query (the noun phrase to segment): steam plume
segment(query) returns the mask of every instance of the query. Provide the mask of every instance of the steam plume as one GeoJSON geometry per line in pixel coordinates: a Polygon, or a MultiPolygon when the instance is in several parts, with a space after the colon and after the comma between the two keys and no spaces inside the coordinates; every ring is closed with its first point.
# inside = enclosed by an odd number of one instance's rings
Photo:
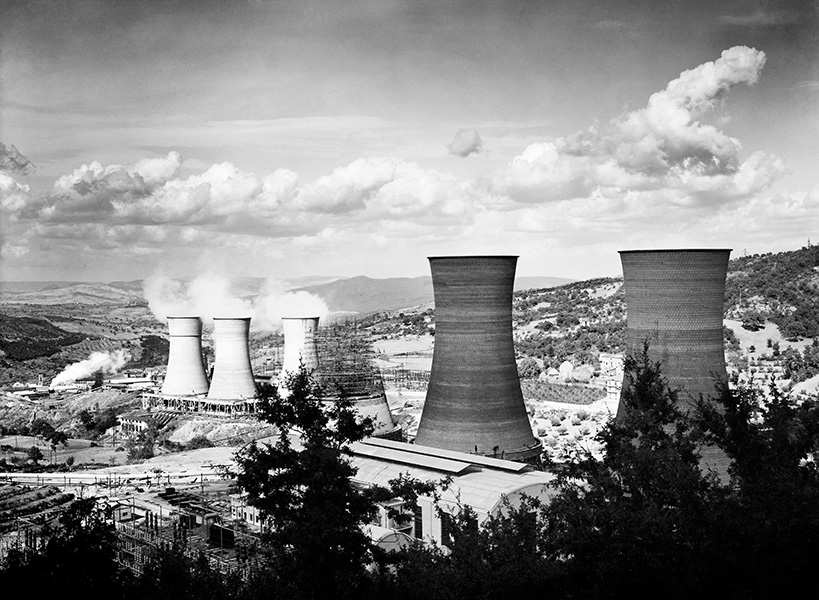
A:
{"type": "Polygon", "coordinates": [[[212,325],[212,317],[252,317],[252,328],[263,330],[277,330],[281,328],[281,317],[318,316],[325,320],[329,311],[325,302],[317,296],[304,291],[294,292],[286,291],[281,283],[274,279],[267,280],[260,293],[254,297],[242,298],[231,291],[231,284],[228,278],[210,273],[198,276],[186,284],[160,274],[155,274],[146,279],[143,286],[144,295],[153,314],[159,321],[165,321],[168,316],[200,316],[207,325],[212,325]]]}
{"type": "Polygon", "coordinates": [[[105,373],[114,373],[123,367],[131,357],[129,353],[121,349],[113,352],[94,352],[86,359],[69,365],[51,381],[50,387],[54,388],[55,386],[69,384],[74,382],[79,379],[89,377],[97,371],[101,370],[105,373]]]}

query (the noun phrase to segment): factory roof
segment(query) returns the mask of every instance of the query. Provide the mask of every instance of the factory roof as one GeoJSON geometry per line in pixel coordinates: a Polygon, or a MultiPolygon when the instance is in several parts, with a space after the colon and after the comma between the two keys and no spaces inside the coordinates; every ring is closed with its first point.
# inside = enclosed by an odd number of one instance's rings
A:
{"type": "Polygon", "coordinates": [[[483,512],[487,514],[496,514],[498,510],[502,508],[504,499],[514,494],[524,494],[542,499],[546,496],[556,495],[557,491],[548,487],[556,478],[555,474],[537,471],[516,474],[512,473],[482,470],[478,472],[469,473],[455,479],[449,487],[442,492],[441,499],[445,504],[470,506],[478,512],[483,512]]]}
{"type": "MultiPolygon", "coordinates": [[[[358,442],[351,444],[351,450],[356,458],[370,458],[378,461],[411,467],[434,473],[438,478],[448,475],[458,476],[477,468],[472,462],[442,457],[419,454],[415,454],[404,449],[358,442]]],[[[408,444],[395,443],[398,445],[411,446],[408,444]]]]}
{"type": "Polygon", "coordinates": [[[467,463],[496,470],[518,473],[534,470],[532,466],[528,464],[499,459],[476,454],[472,454],[420,445],[374,438],[369,438],[360,442],[365,445],[395,450],[411,454],[418,457],[431,457],[467,463]]]}

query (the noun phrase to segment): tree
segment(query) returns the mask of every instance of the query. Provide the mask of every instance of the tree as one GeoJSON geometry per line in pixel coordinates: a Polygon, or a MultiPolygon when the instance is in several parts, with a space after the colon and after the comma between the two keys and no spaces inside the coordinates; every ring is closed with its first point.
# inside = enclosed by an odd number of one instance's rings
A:
{"type": "Polygon", "coordinates": [[[31,461],[36,465],[45,457],[39,447],[35,446],[31,446],[27,451],[27,458],[31,461]]]}
{"type": "Polygon", "coordinates": [[[709,545],[709,502],[717,486],[715,479],[701,472],[697,450],[698,436],[678,407],[677,394],[662,376],[660,364],[650,361],[647,345],[640,356],[626,356],[622,401],[625,405],[622,419],[609,422],[597,437],[605,446],[605,457],[601,460],[582,452],[559,476],[560,493],[547,508],[544,543],[548,553],[565,567],[561,579],[570,596],[604,598],[651,594],[660,597],[672,598],[714,589],[717,573],[708,567],[713,550],[709,545]]]}
{"type": "Polygon", "coordinates": [[[519,377],[523,379],[535,379],[540,375],[541,371],[540,367],[535,359],[529,357],[525,357],[518,360],[517,367],[519,377]]]}
{"type": "Polygon", "coordinates": [[[741,326],[748,331],[759,331],[765,327],[765,318],[760,312],[753,310],[745,312],[742,316],[741,326]]]}
{"type": "Polygon", "coordinates": [[[718,532],[726,539],[735,540],[722,551],[728,570],[736,576],[735,593],[747,597],[773,597],[787,590],[791,597],[809,597],[816,591],[817,579],[813,557],[819,537],[819,472],[813,458],[819,449],[819,406],[813,400],[799,404],[772,383],[767,397],[753,388],[720,386],[720,408],[701,401],[697,412],[700,426],[706,433],[708,441],[721,447],[732,460],[731,486],[727,487],[718,518],[718,532]]]}
{"type": "Polygon", "coordinates": [[[130,437],[125,443],[125,447],[127,451],[127,456],[129,460],[143,460],[154,456],[154,449],[158,435],[157,427],[154,423],[150,423],[146,429],[139,432],[134,436],[130,437]]]}
{"type": "Polygon", "coordinates": [[[446,548],[419,544],[405,551],[396,565],[395,575],[385,587],[383,597],[421,600],[454,599],[497,599],[554,596],[556,575],[561,566],[543,551],[544,529],[543,508],[537,500],[525,497],[519,506],[513,507],[507,503],[499,514],[489,516],[483,523],[479,523],[477,514],[469,506],[460,506],[452,514],[439,510],[438,514],[444,523],[446,548]]]}
{"type": "Polygon", "coordinates": [[[343,394],[330,400],[322,400],[322,390],[303,368],[288,377],[286,384],[289,392],[284,398],[274,391],[271,397],[262,399],[258,406],[258,416],[278,429],[279,433],[274,444],[250,444],[234,455],[238,466],[237,483],[248,495],[248,503],[260,509],[267,527],[263,537],[270,550],[268,557],[270,572],[283,596],[299,598],[360,597],[368,581],[365,566],[369,559],[370,542],[360,527],[372,518],[376,509],[370,491],[356,487],[350,478],[356,473],[349,460],[349,444],[372,433],[372,422],[358,418],[350,401],[343,394]]]}
{"type": "Polygon", "coordinates": [[[67,600],[95,598],[119,598],[123,590],[128,590],[130,581],[127,575],[119,569],[115,560],[116,547],[115,535],[104,510],[97,504],[95,498],[75,500],[61,515],[57,524],[43,528],[38,552],[26,553],[14,550],[10,552],[0,573],[0,589],[30,589],[34,582],[37,597],[63,598],[67,600]]]}

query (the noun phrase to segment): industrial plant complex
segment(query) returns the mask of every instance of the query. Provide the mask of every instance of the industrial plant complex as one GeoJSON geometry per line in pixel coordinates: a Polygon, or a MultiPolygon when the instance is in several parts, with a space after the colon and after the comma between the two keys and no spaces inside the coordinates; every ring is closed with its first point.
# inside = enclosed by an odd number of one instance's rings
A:
{"type": "MultiPolygon", "coordinates": [[[[253,373],[248,343],[251,319],[245,316],[213,317],[214,361],[209,373],[203,355],[202,318],[212,315],[167,315],[169,355],[163,383],[140,394],[144,415],[176,413],[224,417],[254,417],[261,398],[272,390],[286,396],[290,377],[303,368],[322,386],[325,402],[340,394],[350,399],[361,417],[369,417],[374,425],[373,437],[352,444],[350,459],[357,472],[353,482],[360,486],[384,485],[402,474],[426,481],[450,480],[441,495],[420,497],[412,518],[400,523],[388,517],[386,507],[368,529],[373,540],[387,548],[398,548],[414,539],[444,544],[445,513],[466,504],[482,519],[498,514],[505,503],[517,504],[524,495],[548,501],[555,475],[541,470],[542,443],[534,433],[521,390],[512,331],[512,298],[517,256],[430,257],[435,304],[434,353],[417,434],[409,437],[390,411],[380,371],[359,357],[330,356],[317,315],[283,318],[284,355],[279,372],[267,376],[253,373]]],[[[686,411],[692,400],[713,395],[715,380],[727,380],[723,345],[722,310],[729,250],[638,250],[621,252],[627,308],[627,354],[640,354],[647,342],[651,359],[662,361],[670,387],[680,389],[679,400],[686,411]]],[[[122,542],[121,560],[138,571],[144,546],[186,536],[194,544],[194,529],[218,554],[218,564],[237,569],[246,567],[248,552],[265,519],[244,501],[242,491],[226,487],[217,500],[207,501],[204,495],[180,496],[176,489],[190,476],[167,470],[151,501],[134,497],[111,499],[122,542]]],[[[601,362],[612,385],[608,395],[617,394],[629,384],[622,381],[622,356],[606,355],[601,362]]],[[[703,448],[704,468],[725,470],[727,458],[709,447],[703,448]]],[[[123,435],[144,430],[138,419],[122,419],[123,435]]],[[[221,480],[212,472],[199,475],[199,485],[221,480]]],[[[36,482],[57,484],[44,475],[36,482]]],[[[616,418],[624,418],[621,405],[616,418]]]]}

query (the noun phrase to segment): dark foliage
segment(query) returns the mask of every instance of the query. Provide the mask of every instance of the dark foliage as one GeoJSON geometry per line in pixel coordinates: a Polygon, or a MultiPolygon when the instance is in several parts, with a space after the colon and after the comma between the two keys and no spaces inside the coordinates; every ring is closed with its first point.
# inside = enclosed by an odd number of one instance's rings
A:
{"type": "Polygon", "coordinates": [[[19,592],[30,589],[37,597],[74,599],[105,598],[120,598],[128,587],[129,579],[126,574],[120,571],[115,562],[114,533],[102,510],[93,499],[81,499],[73,502],[61,516],[57,525],[53,527],[45,526],[38,552],[11,550],[0,572],[0,589],[19,592]]]}
{"type": "Polygon", "coordinates": [[[78,417],[89,435],[92,437],[97,437],[113,426],[117,425],[118,421],[116,412],[112,407],[101,412],[92,412],[85,409],[78,413],[78,417]]]}
{"type": "Polygon", "coordinates": [[[10,359],[20,361],[40,357],[50,356],[58,352],[65,346],[78,343],[86,339],[85,334],[69,332],[59,328],[44,319],[33,317],[16,317],[8,315],[0,315],[0,349],[10,359]]]}
{"type": "Polygon", "coordinates": [[[372,518],[375,508],[369,491],[355,486],[350,478],[356,473],[348,458],[348,444],[361,439],[372,431],[371,421],[358,419],[350,401],[344,395],[323,402],[321,390],[306,371],[302,369],[287,380],[288,394],[284,399],[277,394],[260,401],[259,417],[276,427],[280,432],[275,444],[250,444],[235,455],[238,466],[237,483],[248,495],[248,501],[262,512],[266,527],[263,539],[267,547],[268,575],[284,598],[322,598],[361,597],[369,581],[365,567],[369,560],[370,542],[360,527],[372,518]]]}
{"type": "Polygon", "coordinates": [[[273,444],[250,444],[238,454],[240,484],[266,517],[264,566],[244,582],[215,573],[204,559],[190,560],[175,547],[155,553],[141,581],[130,580],[115,567],[110,531],[93,505],[80,504],[48,536],[39,554],[11,553],[0,574],[1,589],[12,589],[26,581],[43,582],[42,593],[73,597],[208,599],[329,598],[486,599],[539,596],[554,598],[814,598],[819,580],[814,564],[819,544],[819,473],[812,458],[819,450],[819,405],[810,401],[798,404],[774,388],[767,400],[748,389],[721,387],[718,405],[701,402],[691,416],[678,411],[676,393],[661,375],[661,364],[650,362],[647,353],[626,359],[625,418],[608,424],[599,436],[607,451],[601,461],[582,453],[559,473],[556,495],[547,506],[530,499],[482,522],[468,506],[452,514],[439,513],[445,524],[445,547],[417,545],[391,557],[373,550],[359,527],[372,516],[375,502],[401,496],[411,508],[419,493],[435,495],[433,484],[404,477],[392,482],[392,490],[354,487],[346,446],[369,431],[369,423],[359,423],[346,399],[323,403],[320,390],[303,370],[291,380],[289,397],[263,400],[260,415],[281,432],[273,444]],[[704,444],[720,446],[733,461],[727,486],[701,468],[697,449],[704,444]]]}
{"type": "Polygon", "coordinates": [[[146,335],[140,337],[141,352],[138,360],[132,360],[127,363],[124,368],[148,368],[167,364],[169,353],[169,341],[162,337],[154,335],[146,335]]]}

